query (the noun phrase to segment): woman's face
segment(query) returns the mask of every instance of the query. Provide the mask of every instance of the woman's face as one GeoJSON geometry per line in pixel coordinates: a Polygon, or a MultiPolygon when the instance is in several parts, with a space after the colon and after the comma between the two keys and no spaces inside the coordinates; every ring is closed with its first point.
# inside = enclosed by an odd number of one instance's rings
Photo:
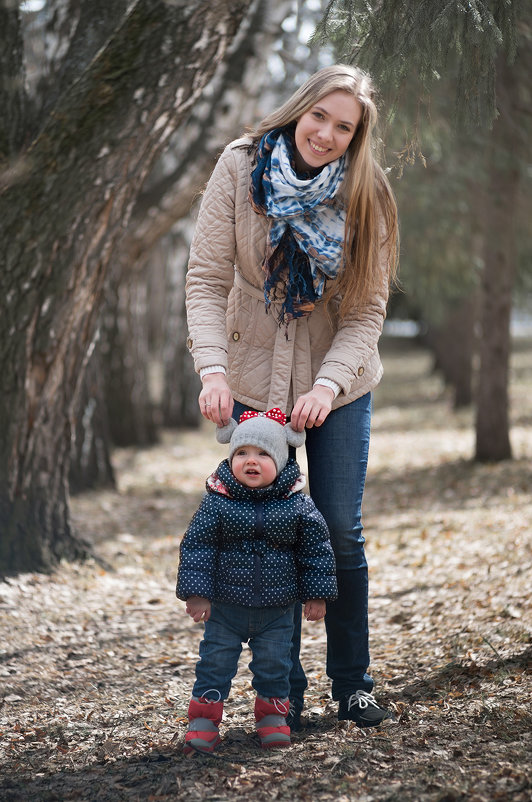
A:
{"type": "Polygon", "coordinates": [[[322,98],[300,117],[296,125],[295,134],[296,151],[295,155],[296,169],[300,171],[316,170],[337,159],[345,153],[354,135],[362,115],[362,105],[349,93],[342,90],[336,90],[322,98]]]}

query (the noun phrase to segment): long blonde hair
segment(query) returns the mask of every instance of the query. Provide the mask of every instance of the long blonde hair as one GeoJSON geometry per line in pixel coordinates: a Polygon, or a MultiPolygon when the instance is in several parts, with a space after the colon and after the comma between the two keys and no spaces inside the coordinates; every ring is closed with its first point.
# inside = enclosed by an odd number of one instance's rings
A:
{"type": "Polygon", "coordinates": [[[344,244],[344,266],[335,289],[341,296],[339,312],[341,318],[346,317],[353,309],[367,302],[375,290],[396,279],[398,244],[397,208],[391,187],[374,154],[373,134],[377,120],[377,110],[374,100],[374,91],[369,76],[361,70],[350,65],[338,64],[321,69],[313,75],[281,106],[266,116],[250,134],[256,142],[271,129],[295,123],[321,99],[332,92],[341,90],[353,95],[362,107],[362,116],[347,150],[349,157],[342,192],[346,205],[346,224],[344,244]],[[381,263],[384,248],[385,275],[383,275],[381,263]]]}

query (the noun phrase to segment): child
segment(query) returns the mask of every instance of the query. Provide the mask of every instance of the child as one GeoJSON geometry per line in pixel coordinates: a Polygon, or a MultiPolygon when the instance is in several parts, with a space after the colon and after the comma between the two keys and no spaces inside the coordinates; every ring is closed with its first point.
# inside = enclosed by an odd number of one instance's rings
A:
{"type": "Polygon", "coordinates": [[[263,748],[290,745],[290,729],[287,725],[291,641],[294,621],[294,604],[298,599],[305,603],[304,614],[308,620],[320,620],[325,614],[325,600],[335,599],[337,595],[334,558],[325,521],[310,498],[300,491],[305,483],[296,460],[288,457],[288,446],[302,446],[306,433],[295,432],[278,408],[265,413],[244,412],[238,425],[232,418],[229,424],[217,430],[217,441],[230,444],[230,455],[206,481],[207,493],[192,520],[181,544],[176,594],[186,602],[186,612],[197,622],[204,620],[205,627],[188,714],[189,722],[184,751],[212,752],[220,742],[218,727],[244,641],[249,643],[253,657],[250,666],[253,675],[252,684],[257,694],[255,705],[256,728],[263,748]]]}

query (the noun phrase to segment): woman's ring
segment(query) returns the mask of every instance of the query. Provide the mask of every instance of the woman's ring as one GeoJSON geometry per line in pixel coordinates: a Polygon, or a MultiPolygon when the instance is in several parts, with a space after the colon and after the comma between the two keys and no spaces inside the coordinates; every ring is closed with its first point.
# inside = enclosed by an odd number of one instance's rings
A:
{"type": "Polygon", "coordinates": [[[211,406],[211,404],[206,403],[205,406],[206,408],[211,406]]]}

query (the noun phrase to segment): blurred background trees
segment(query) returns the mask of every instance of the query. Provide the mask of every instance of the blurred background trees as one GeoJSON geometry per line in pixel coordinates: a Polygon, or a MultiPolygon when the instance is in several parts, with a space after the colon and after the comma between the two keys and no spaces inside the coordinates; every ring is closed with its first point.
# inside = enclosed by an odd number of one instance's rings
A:
{"type": "Polygon", "coordinates": [[[422,3],[411,0],[395,3],[381,2],[371,7],[362,0],[330,0],[315,39],[334,43],[336,57],[368,68],[385,95],[390,112],[386,146],[398,152],[400,171],[407,165],[402,181],[394,182],[401,214],[404,311],[422,321],[428,343],[435,351],[436,363],[455,390],[455,406],[476,402],[476,458],[483,461],[511,458],[508,404],[508,380],[511,312],[515,299],[519,273],[530,272],[530,205],[526,192],[530,187],[532,70],[532,7],[521,0],[478,0],[443,4],[435,0],[422,3]],[[478,371],[473,375],[474,355],[478,356],[478,371]]]}
{"type": "Polygon", "coordinates": [[[0,235],[5,264],[1,274],[0,383],[0,571],[42,568],[85,551],[71,530],[68,493],[114,483],[110,449],[117,445],[148,446],[164,428],[198,426],[198,381],[185,348],[184,277],[197,200],[223,146],[288,96],[311,72],[335,60],[353,61],[369,69],[382,91],[382,150],[399,203],[402,235],[400,292],[393,297],[389,316],[416,320],[454,394],[455,406],[476,403],[477,459],[498,459],[510,457],[507,389],[511,307],[530,294],[530,210],[526,192],[530,181],[530,11],[526,3],[502,0],[468,3],[379,3],[372,7],[357,0],[163,0],[104,3],[97,0],[0,0],[0,235]]]}

